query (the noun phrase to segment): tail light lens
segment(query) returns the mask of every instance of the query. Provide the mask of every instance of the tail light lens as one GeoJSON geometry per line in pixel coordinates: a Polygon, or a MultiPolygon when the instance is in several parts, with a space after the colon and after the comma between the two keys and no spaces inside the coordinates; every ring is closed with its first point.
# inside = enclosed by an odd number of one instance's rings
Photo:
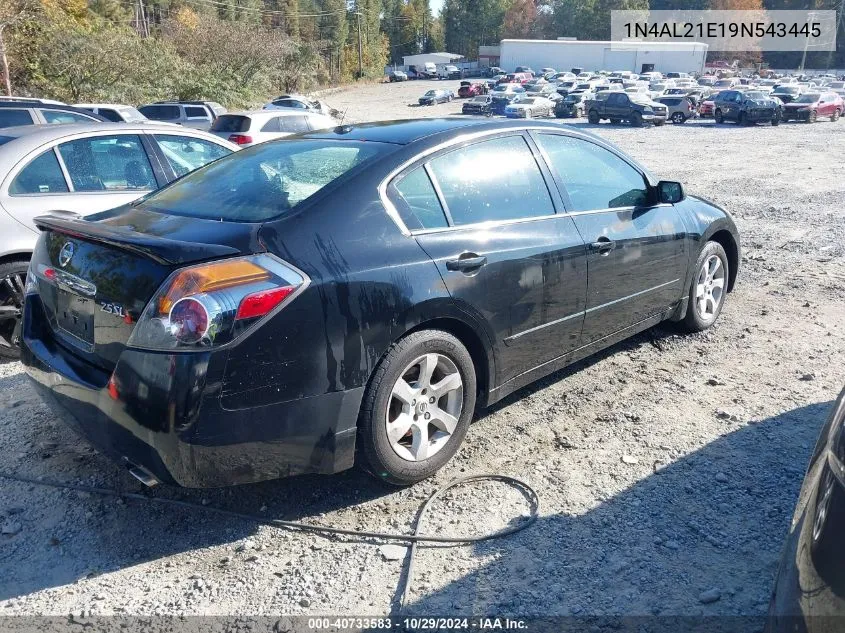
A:
{"type": "Polygon", "coordinates": [[[228,139],[229,141],[239,145],[249,144],[253,143],[253,139],[250,135],[235,134],[231,134],[228,139]]]}
{"type": "Polygon", "coordinates": [[[127,344],[132,347],[157,350],[178,350],[203,349],[223,345],[243,335],[272,313],[293,300],[309,283],[306,275],[268,253],[254,256],[229,259],[179,269],[171,274],[148,304],[139,319],[127,344]]]}

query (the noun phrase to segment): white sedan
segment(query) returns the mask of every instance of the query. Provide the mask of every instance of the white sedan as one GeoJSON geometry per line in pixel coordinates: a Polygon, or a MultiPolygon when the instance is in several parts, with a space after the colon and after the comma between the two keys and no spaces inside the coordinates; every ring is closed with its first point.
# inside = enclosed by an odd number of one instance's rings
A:
{"type": "Polygon", "coordinates": [[[521,118],[548,117],[552,115],[554,111],[554,101],[544,97],[531,96],[519,98],[505,108],[505,115],[509,118],[521,118]]]}

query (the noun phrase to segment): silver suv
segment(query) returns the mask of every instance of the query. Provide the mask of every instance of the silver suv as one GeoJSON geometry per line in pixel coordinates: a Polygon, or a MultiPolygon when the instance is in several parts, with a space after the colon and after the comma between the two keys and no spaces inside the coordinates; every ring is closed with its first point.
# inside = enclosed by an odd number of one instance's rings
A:
{"type": "Polygon", "coordinates": [[[218,115],[226,113],[226,109],[218,103],[207,101],[165,101],[140,106],[139,111],[150,120],[177,124],[190,128],[208,131],[218,115]]]}

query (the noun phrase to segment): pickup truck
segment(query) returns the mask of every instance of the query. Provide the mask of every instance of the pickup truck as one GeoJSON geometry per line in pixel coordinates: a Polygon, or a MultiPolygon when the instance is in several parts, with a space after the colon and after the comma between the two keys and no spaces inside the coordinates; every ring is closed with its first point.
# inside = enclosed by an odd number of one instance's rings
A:
{"type": "Polygon", "coordinates": [[[646,123],[651,123],[657,126],[665,124],[667,113],[667,108],[661,104],[653,102],[645,95],[614,92],[599,93],[595,99],[588,100],[584,105],[584,109],[591,124],[597,124],[604,119],[609,119],[611,123],[618,123],[624,121],[635,127],[639,127],[646,123]]]}

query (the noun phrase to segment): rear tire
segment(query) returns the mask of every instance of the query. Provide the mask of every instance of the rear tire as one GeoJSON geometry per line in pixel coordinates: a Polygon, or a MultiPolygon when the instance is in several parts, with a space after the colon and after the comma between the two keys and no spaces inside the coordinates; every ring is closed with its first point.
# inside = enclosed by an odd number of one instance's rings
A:
{"type": "Polygon", "coordinates": [[[728,288],[730,268],[727,256],[723,248],[719,243],[710,241],[704,247],[700,253],[693,270],[693,275],[688,292],[687,314],[679,324],[682,329],[688,332],[699,332],[707,329],[715,323],[723,307],[728,288]]]}
{"type": "Polygon", "coordinates": [[[841,114],[839,109],[835,109],[833,115],[832,113],[831,118],[830,117],[831,122],[836,122],[840,118],[841,114]]]}
{"type": "Polygon", "coordinates": [[[4,319],[0,319],[0,360],[12,361],[20,359],[20,352],[17,327],[20,321],[20,311],[23,306],[26,276],[29,262],[25,260],[15,260],[0,264],[0,306],[16,308],[16,312],[4,319]]]}
{"type": "Polygon", "coordinates": [[[410,334],[393,345],[381,360],[367,388],[358,421],[358,438],[363,467],[375,477],[395,485],[411,485],[431,476],[451,459],[464,439],[473,415],[476,398],[476,373],[470,354],[459,340],[447,332],[439,330],[423,330],[410,334]],[[448,380],[448,386],[460,385],[448,391],[436,390],[448,380]],[[395,430],[396,436],[389,435],[388,429],[395,430]]]}
{"type": "Polygon", "coordinates": [[[809,113],[807,120],[807,123],[815,123],[817,119],[817,112],[814,110],[809,113]]]}

